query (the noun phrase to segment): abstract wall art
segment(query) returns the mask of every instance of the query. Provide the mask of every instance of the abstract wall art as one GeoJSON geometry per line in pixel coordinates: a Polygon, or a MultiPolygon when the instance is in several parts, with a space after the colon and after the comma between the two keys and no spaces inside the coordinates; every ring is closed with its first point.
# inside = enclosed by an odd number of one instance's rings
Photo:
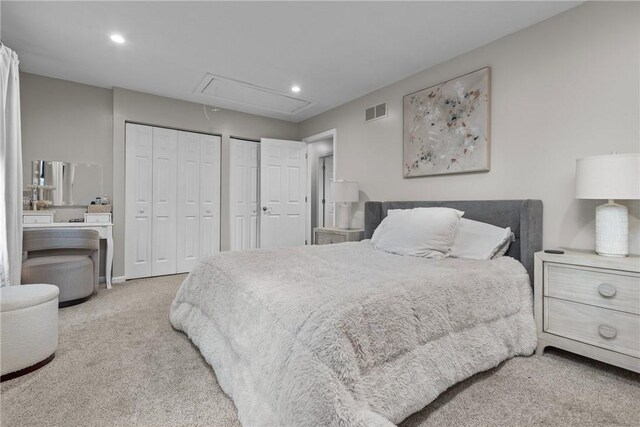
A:
{"type": "Polygon", "coordinates": [[[413,177],[483,171],[488,171],[490,167],[490,68],[487,67],[405,96],[403,100],[403,129],[404,177],[413,177]]]}

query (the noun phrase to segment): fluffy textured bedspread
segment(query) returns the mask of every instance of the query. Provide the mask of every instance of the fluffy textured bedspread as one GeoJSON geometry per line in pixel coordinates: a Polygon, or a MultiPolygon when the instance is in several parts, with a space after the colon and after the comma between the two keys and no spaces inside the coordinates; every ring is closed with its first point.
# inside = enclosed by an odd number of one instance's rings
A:
{"type": "Polygon", "coordinates": [[[186,333],[213,367],[222,388],[235,402],[240,420],[244,426],[387,426],[397,423],[424,407],[450,386],[516,355],[530,355],[537,344],[528,275],[520,263],[506,256],[489,262],[453,259],[432,260],[394,255],[375,250],[369,242],[357,243],[224,253],[204,259],[185,280],[171,307],[170,318],[174,327],[186,333]]]}

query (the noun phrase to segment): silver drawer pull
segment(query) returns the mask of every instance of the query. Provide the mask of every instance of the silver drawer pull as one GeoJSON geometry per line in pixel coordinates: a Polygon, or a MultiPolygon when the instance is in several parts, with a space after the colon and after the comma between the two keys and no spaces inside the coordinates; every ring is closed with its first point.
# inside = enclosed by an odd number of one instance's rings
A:
{"type": "Polygon", "coordinates": [[[607,297],[611,297],[615,296],[617,291],[615,287],[615,286],[612,285],[607,283],[603,283],[598,286],[598,291],[602,296],[607,297]]]}
{"type": "Polygon", "coordinates": [[[599,334],[603,337],[609,339],[615,338],[617,334],[617,330],[613,327],[609,325],[604,324],[600,324],[602,325],[599,325],[598,330],[599,334]]]}

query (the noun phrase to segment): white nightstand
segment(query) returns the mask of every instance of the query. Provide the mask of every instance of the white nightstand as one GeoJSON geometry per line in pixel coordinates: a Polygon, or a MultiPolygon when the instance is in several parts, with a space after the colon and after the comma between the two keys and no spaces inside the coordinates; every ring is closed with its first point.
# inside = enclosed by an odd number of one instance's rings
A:
{"type": "Polygon", "coordinates": [[[314,242],[316,245],[331,244],[355,241],[359,241],[364,239],[364,230],[356,229],[345,230],[336,228],[328,228],[314,228],[314,242]]]}
{"type": "Polygon", "coordinates": [[[534,281],[535,315],[538,334],[538,345],[536,354],[542,355],[546,346],[553,346],[640,373],[640,257],[636,255],[620,258],[598,256],[595,252],[565,249],[565,254],[560,255],[541,252],[535,253],[535,277],[534,281]]]}

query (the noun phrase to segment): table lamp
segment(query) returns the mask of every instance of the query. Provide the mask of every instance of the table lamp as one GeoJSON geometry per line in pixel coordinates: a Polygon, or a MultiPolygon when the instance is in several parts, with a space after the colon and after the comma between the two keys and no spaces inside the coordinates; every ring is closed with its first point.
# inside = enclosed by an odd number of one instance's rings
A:
{"type": "Polygon", "coordinates": [[[576,167],[576,181],[575,198],[580,199],[605,199],[609,202],[596,208],[596,222],[595,226],[596,238],[596,251],[600,256],[623,257],[628,256],[628,210],[625,206],[614,203],[614,199],[622,200],[640,199],[640,152],[631,154],[616,154],[592,156],[577,160],[576,167]]]}
{"type": "Polygon", "coordinates": [[[332,183],[332,190],[333,200],[336,204],[337,215],[338,219],[338,228],[347,230],[350,229],[351,223],[351,204],[359,200],[358,189],[358,182],[348,182],[343,180],[339,180],[332,183]]]}

